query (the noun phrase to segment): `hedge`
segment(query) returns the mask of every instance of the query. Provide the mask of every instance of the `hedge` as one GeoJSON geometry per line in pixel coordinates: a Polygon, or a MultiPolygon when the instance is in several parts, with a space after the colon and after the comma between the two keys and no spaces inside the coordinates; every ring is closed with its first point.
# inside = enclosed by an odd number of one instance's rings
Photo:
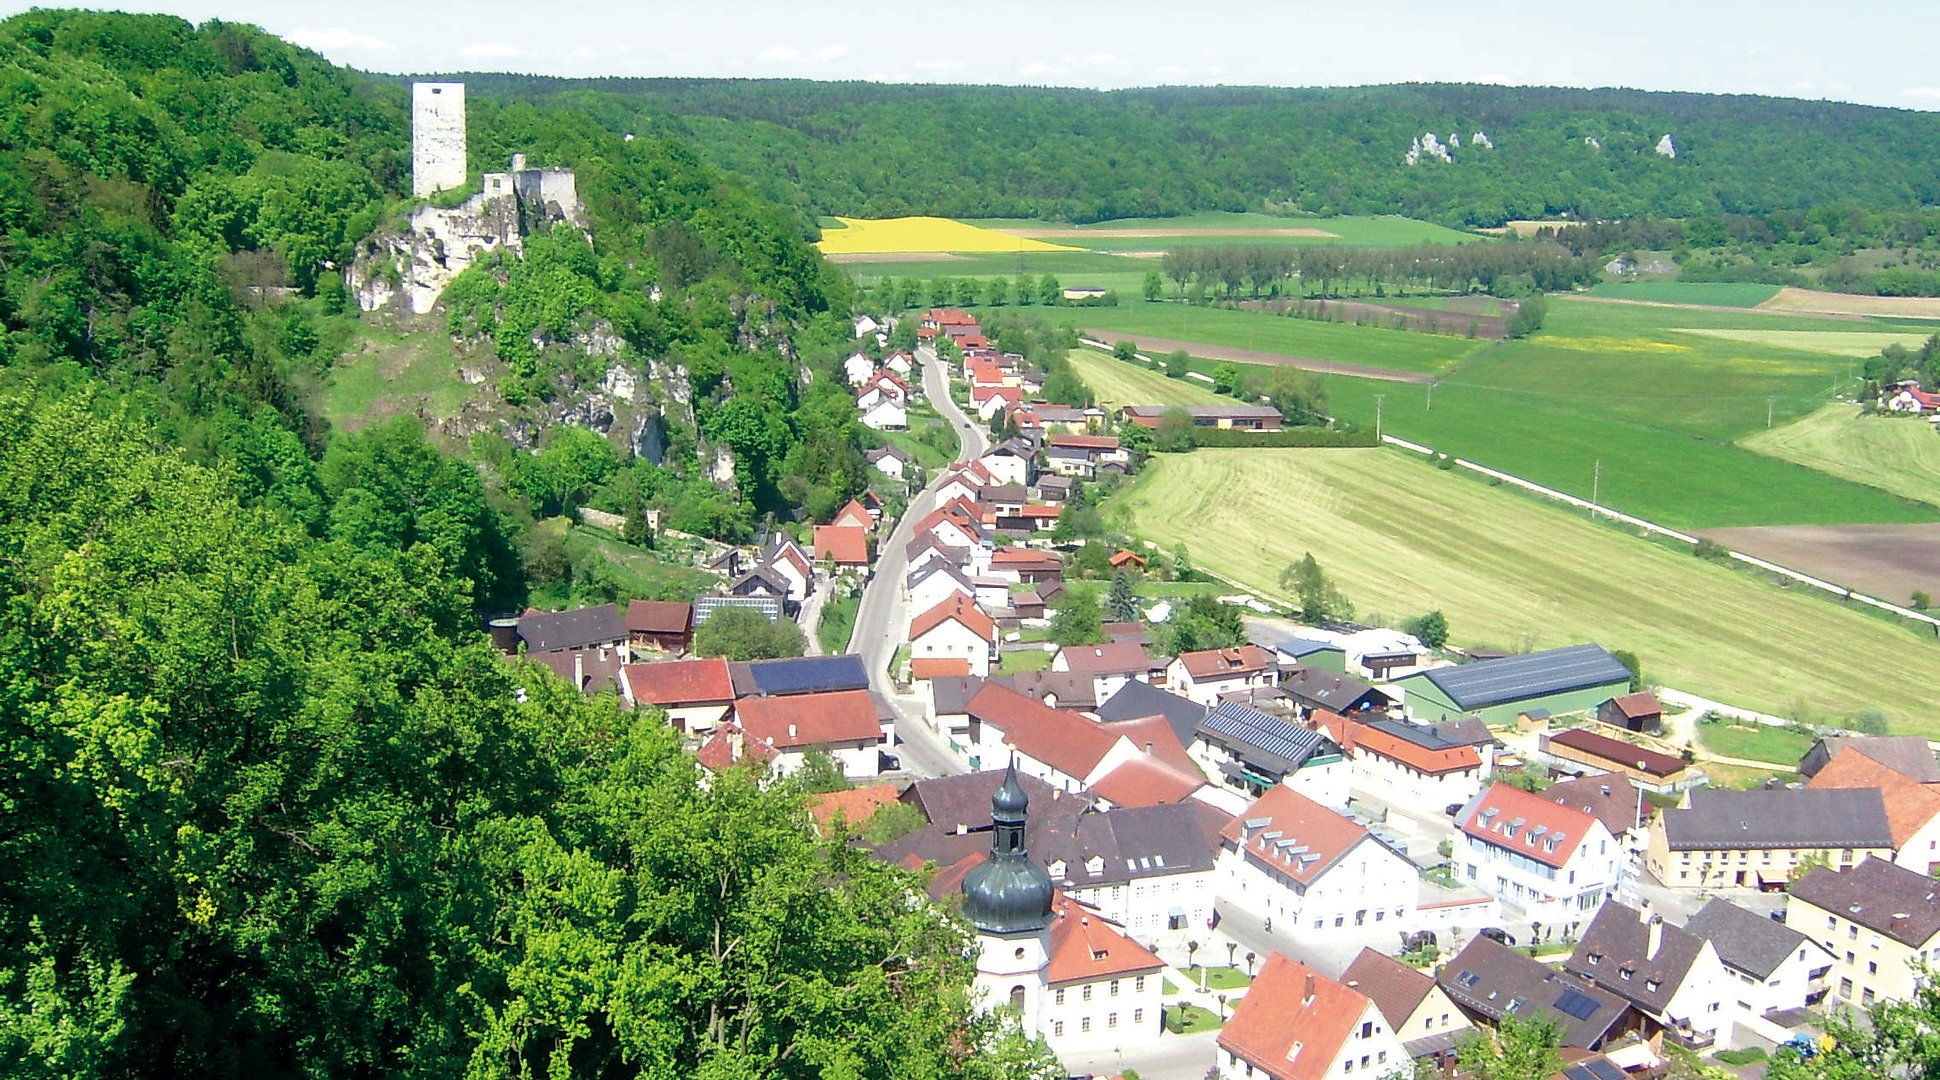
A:
{"type": "Polygon", "coordinates": [[[1350,431],[1313,427],[1296,427],[1269,432],[1254,432],[1236,429],[1194,428],[1191,435],[1195,447],[1218,448],[1315,448],[1374,447],[1380,445],[1373,431],[1350,431]]]}

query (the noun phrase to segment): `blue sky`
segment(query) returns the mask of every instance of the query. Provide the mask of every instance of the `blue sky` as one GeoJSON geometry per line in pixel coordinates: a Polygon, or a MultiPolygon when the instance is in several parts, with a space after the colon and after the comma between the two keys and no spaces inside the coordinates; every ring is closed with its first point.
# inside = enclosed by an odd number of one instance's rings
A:
{"type": "MultiPolygon", "coordinates": [[[[791,77],[1112,87],[1163,84],[1347,85],[1404,81],[1455,81],[1758,93],[1940,110],[1940,69],[1928,54],[1940,34],[1940,3],[1648,0],[1602,5],[1387,0],[1195,4],[1146,0],[984,0],[978,3],[737,0],[686,3],[547,0],[526,3],[353,0],[319,3],[186,0],[170,4],[128,4],[130,9],[253,22],[353,67],[392,72],[502,70],[564,75],[791,77]]],[[[30,6],[0,0],[0,12],[30,6]]]]}

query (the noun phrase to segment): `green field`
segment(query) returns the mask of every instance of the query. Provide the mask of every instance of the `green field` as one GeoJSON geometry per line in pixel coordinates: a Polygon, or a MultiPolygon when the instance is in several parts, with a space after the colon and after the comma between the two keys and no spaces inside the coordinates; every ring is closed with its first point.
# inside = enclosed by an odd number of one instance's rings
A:
{"type": "Polygon", "coordinates": [[[1279,599],[1280,570],[1309,550],[1365,615],[1396,621],[1436,609],[1446,613],[1455,644],[1530,649],[1587,641],[1636,652],[1655,681],[1725,702],[1768,712],[1847,716],[1867,706],[1887,709],[1899,731],[1940,732],[1922,685],[1903,674],[1940,665],[1940,645],[1893,625],[1615,531],[1575,514],[1382,450],[1201,450],[1156,458],[1106,509],[1108,516],[1125,513],[1136,533],[1170,547],[1186,543],[1197,565],[1279,599]]]}
{"type": "Polygon", "coordinates": [[[1689,304],[1738,308],[1754,308],[1775,296],[1780,286],[1747,283],[1656,282],[1602,283],[1589,290],[1591,296],[1654,303],[1689,304]]]}
{"type": "Polygon", "coordinates": [[[1925,332],[1859,331],[1735,329],[1687,329],[1676,331],[1712,337],[1740,343],[1858,358],[1870,357],[1895,344],[1911,349],[1917,348],[1929,335],[1925,332]]]}
{"type": "Polygon", "coordinates": [[[1483,350],[1433,387],[1330,376],[1330,408],[1337,417],[1373,425],[1376,394],[1385,398],[1384,431],[1583,497],[1680,529],[1769,524],[1905,523],[1940,520],[1935,508],[1735,445],[1736,440],[1817,410],[1846,381],[1854,363],[1846,358],[1693,334],[1690,329],[1852,330],[1852,321],[1609,304],[1556,297],[1540,334],[1483,350]]]}
{"type": "Polygon", "coordinates": [[[1440,373],[1489,348],[1492,343],[1460,336],[1430,334],[1278,316],[1256,311],[1139,302],[1112,307],[1080,309],[1071,313],[1071,321],[1097,332],[1101,340],[1112,340],[1112,335],[1138,334],[1197,343],[1365,365],[1394,371],[1440,373]]]}
{"type": "Polygon", "coordinates": [[[1904,497],[1940,506],[1940,432],[1918,417],[1863,416],[1855,404],[1832,404],[1786,425],[1755,433],[1740,440],[1742,447],[1859,483],[1872,485],[1904,497]]]}
{"type": "Polygon", "coordinates": [[[1105,408],[1131,404],[1230,405],[1235,399],[1218,395],[1197,380],[1168,378],[1139,364],[1121,361],[1109,354],[1082,348],[1069,352],[1069,358],[1078,375],[1093,391],[1098,405],[1105,408]]]}
{"type": "Polygon", "coordinates": [[[1785,728],[1761,724],[1706,723],[1697,726],[1698,742],[1707,750],[1722,756],[1765,762],[1788,769],[1796,766],[1813,744],[1814,737],[1785,728]]]}

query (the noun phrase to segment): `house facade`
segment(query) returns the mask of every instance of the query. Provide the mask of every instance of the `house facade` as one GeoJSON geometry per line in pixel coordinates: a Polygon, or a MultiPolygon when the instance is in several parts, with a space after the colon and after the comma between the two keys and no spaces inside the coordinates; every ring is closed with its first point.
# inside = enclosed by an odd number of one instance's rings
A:
{"type": "Polygon", "coordinates": [[[1864,1008],[1881,1001],[1910,1001],[1923,977],[1916,968],[1921,965],[1940,965],[1940,897],[1931,878],[1878,858],[1867,858],[1839,872],[1823,866],[1810,870],[1792,886],[1785,910],[1785,925],[1821,943],[1834,959],[1829,973],[1830,995],[1839,1001],[1864,1008]]]}
{"type": "Polygon", "coordinates": [[[1587,921],[1620,884],[1626,859],[1622,847],[1595,815],[1498,782],[1473,799],[1458,815],[1453,861],[1457,877],[1547,925],[1559,926],[1587,921]]]}
{"type": "Polygon", "coordinates": [[[995,623],[973,600],[956,593],[913,618],[909,632],[909,642],[912,660],[962,659],[968,663],[970,675],[986,677],[997,656],[998,636],[995,623]]]}
{"type": "Polygon", "coordinates": [[[1731,1038],[1734,1017],[1731,981],[1713,946],[1702,937],[1667,923],[1662,916],[1611,900],[1602,907],[1583,934],[1564,969],[1621,998],[1688,1048],[1701,1049],[1731,1038]]]}
{"type": "Polygon", "coordinates": [[[1406,1049],[1371,998],[1277,952],[1268,955],[1259,973],[1217,1037],[1217,1074],[1221,1080],[1245,1080],[1262,1077],[1272,1080],[1334,1080],[1360,1076],[1373,1080],[1403,1071],[1412,1074],[1406,1049]]]}
{"type": "Polygon", "coordinates": [[[1789,926],[1716,897],[1688,919],[1683,929],[1712,944],[1729,977],[1728,1005],[1744,1018],[1761,1018],[1772,1012],[1816,1005],[1826,996],[1835,955],[1817,940],[1789,926]]]}
{"type": "Polygon", "coordinates": [[[799,770],[810,753],[823,752],[851,779],[872,778],[880,774],[880,749],[885,743],[883,723],[867,690],[851,690],[739,699],[735,707],[735,720],[748,738],[772,748],[776,755],[772,766],[779,775],[790,775],[799,770]]]}
{"type": "Polygon", "coordinates": [[[1701,788],[1687,791],[1681,807],[1662,811],[1649,823],[1644,866],[1660,884],[1673,888],[1708,889],[1736,887],[1783,888],[1808,866],[1822,863],[1837,869],[1849,868],[1873,856],[1889,861],[1893,858],[1893,841],[1882,794],[1878,789],[1784,789],[1735,791],[1701,788]]]}
{"type": "Polygon", "coordinates": [[[1410,862],[1355,821],[1284,786],[1274,786],[1221,831],[1217,888],[1220,907],[1238,909],[1295,933],[1391,927],[1398,931],[1410,923],[1416,906],[1420,875],[1410,862]]]}
{"type": "Polygon", "coordinates": [[[1180,653],[1167,668],[1166,685],[1171,691],[1209,708],[1217,704],[1222,694],[1273,685],[1277,678],[1277,668],[1270,657],[1257,646],[1249,644],[1233,648],[1180,653]]]}

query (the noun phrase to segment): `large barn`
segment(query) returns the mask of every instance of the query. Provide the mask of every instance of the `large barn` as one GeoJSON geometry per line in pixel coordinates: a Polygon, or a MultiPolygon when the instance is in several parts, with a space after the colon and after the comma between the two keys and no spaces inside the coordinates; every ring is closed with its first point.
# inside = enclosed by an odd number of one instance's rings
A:
{"type": "Polygon", "coordinates": [[[1590,711],[1612,696],[1629,692],[1631,671],[1597,644],[1583,644],[1538,652],[1427,670],[1396,681],[1406,694],[1404,709],[1415,720],[1431,723],[1473,715],[1491,724],[1511,724],[1520,713],[1541,710],[1554,714],[1590,711]]]}

